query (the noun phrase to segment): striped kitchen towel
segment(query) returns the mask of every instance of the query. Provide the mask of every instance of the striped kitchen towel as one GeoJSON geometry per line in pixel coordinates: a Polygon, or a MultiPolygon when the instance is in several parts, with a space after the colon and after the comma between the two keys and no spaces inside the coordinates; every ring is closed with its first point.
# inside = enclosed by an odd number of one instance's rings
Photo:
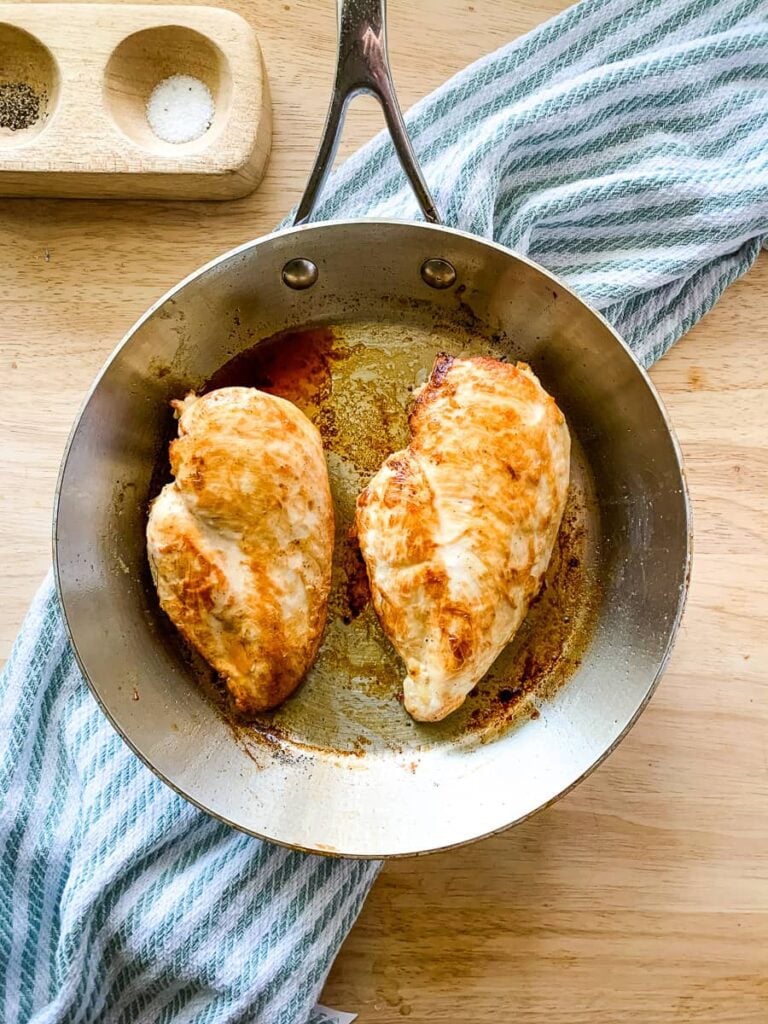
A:
{"type": "MultiPolygon", "coordinates": [[[[415,145],[446,221],[524,251],[560,275],[617,325],[642,361],[649,364],[705,313],[728,284],[751,265],[768,230],[768,15],[766,0],[586,0],[530,34],[473,65],[416,106],[408,118],[415,145]]],[[[378,871],[378,865],[291,853],[229,830],[185,803],[141,764],[107,725],[76,668],[49,578],[35,601],[2,678],[0,778],[0,1019],[8,1024],[164,1022],[302,1024],[310,1019],[327,972],[378,871]]],[[[334,175],[315,217],[417,215],[388,140],[378,136],[334,175]]]]}

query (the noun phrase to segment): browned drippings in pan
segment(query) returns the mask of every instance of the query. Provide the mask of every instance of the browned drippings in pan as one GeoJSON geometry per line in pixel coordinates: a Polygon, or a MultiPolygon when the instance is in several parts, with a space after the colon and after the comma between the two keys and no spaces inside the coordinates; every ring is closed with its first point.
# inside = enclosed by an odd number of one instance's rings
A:
{"type": "MultiPolygon", "coordinates": [[[[414,723],[402,706],[403,664],[382,631],[370,601],[364,565],[351,531],[357,495],[389,454],[408,444],[407,418],[413,390],[426,380],[435,355],[442,350],[455,355],[484,354],[511,361],[518,357],[508,341],[448,324],[429,329],[412,325],[354,323],[341,326],[314,327],[274,336],[238,354],[207,381],[201,390],[237,385],[257,387],[295,402],[317,426],[325,444],[336,513],[336,544],[328,623],[319,655],[301,686],[281,707],[243,724],[229,710],[223,688],[211,682],[211,673],[194,657],[195,674],[229,721],[241,745],[269,744],[279,756],[298,756],[311,751],[358,757],[377,751],[414,752],[436,743],[476,744],[486,742],[523,719],[538,715],[538,706],[569,680],[589,640],[599,602],[597,563],[598,522],[593,480],[574,436],[569,498],[554,554],[543,587],[518,634],[458,711],[440,724],[414,723]]],[[[167,478],[167,453],[155,479],[167,478]]]]}

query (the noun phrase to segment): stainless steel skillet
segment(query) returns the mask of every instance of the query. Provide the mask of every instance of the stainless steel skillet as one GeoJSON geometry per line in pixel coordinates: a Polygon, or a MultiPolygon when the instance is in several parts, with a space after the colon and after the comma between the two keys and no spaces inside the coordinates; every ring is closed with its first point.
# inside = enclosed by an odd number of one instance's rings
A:
{"type": "MultiPolygon", "coordinates": [[[[73,429],[60,474],[55,510],[54,552],[58,588],[77,659],[105,713],[140,757],[183,796],[237,828],[292,846],[320,852],[369,857],[408,855],[464,843],[519,822],[568,790],[613,749],[647,703],[666,661],[682,614],[689,569],[689,507],[678,446],[653,386],[620,339],[603,319],[548,272],[498,245],[437,225],[368,220],[297,226],[249,243],[209,263],[158,301],[127,334],[96,381],[73,429]],[[486,353],[530,362],[567,415],[574,441],[573,487],[546,587],[519,634],[461,710],[439,725],[412,724],[398,700],[402,670],[368,603],[359,560],[347,534],[356,493],[388,453],[406,442],[408,397],[440,351],[486,353]],[[265,386],[294,400],[318,423],[326,444],[338,519],[331,615],[322,651],[304,683],[283,707],[246,727],[233,721],[212,675],[185,648],[157,606],[146,563],[144,533],[148,503],[167,473],[166,445],[173,428],[168,402],[186,391],[232,383],[265,386]]],[[[323,145],[296,221],[307,219],[332,158],[346,100],[364,88],[380,97],[396,147],[429,222],[438,218],[405,136],[387,68],[382,0],[341,1],[339,72],[323,145]]]]}

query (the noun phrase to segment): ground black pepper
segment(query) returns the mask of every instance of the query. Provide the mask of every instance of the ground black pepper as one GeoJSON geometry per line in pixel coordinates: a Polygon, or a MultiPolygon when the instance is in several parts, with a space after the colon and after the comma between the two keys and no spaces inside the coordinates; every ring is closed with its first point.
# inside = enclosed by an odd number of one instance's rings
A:
{"type": "Polygon", "coordinates": [[[0,127],[14,131],[28,128],[39,120],[44,96],[36,92],[28,83],[19,82],[0,83],[0,127]]]}

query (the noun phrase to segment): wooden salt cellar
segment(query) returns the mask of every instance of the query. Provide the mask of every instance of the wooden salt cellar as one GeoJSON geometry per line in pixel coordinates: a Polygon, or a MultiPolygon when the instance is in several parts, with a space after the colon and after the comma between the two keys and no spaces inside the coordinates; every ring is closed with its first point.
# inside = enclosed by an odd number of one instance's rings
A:
{"type": "Polygon", "coordinates": [[[102,4],[21,4],[0,4],[0,90],[28,85],[41,100],[38,118],[27,127],[0,127],[0,195],[112,198],[224,199],[245,195],[254,189],[265,171],[271,140],[271,113],[267,81],[258,41],[252,27],[235,12],[211,7],[102,4]],[[164,142],[153,133],[146,118],[146,102],[158,82],[178,73],[204,81],[214,98],[215,111],[211,125],[198,139],[180,144],[164,142]]]}

